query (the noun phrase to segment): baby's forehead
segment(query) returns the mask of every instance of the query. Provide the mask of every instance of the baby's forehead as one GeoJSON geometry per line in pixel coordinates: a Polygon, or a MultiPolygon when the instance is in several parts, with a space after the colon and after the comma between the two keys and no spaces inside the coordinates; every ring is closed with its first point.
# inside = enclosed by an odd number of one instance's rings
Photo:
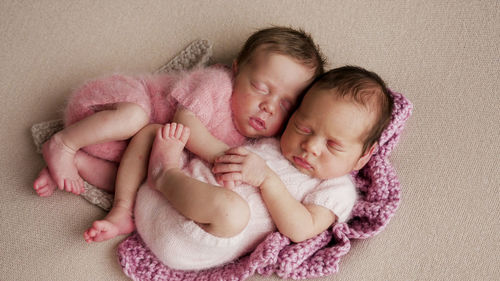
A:
{"type": "Polygon", "coordinates": [[[245,65],[252,67],[258,67],[258,60],[255,59],[260,56],[281,56],[293,61],[297,64],[309,69],[310,71],[310,78],[314,78],[320,66],[316,63],[309,61],[305,61],[305,59],[298,57],[284,51],[278,50],[272,48],[268,48],[268,46],[264,45],[258,47],[251,52],[245,59],[246,60],[239,62],[245,65]]]}
{"type": "Polygon", "coordinates": [[[304,100],[298,108],[297,113],[300,118],[312,120],[313,118],[317,124],[324,124],[332,122],[340,122],[346,128],[355,124],[357,128],[364,128],[369,130],[375,125],[379,111],[375,101],[376,99],[368,101],[362,102],[349,95],[344,95],[333,93],[336,90],[330,89],[316,89],[317,93],[313,88],[313,92],[308,92],[304,100]]]}
{"type": "Polygon", "coordinates": [[[349,102],[362,107],[369,111],[378,112],[382,110],[384,98],[384,94],[381,88],[377,85],[373,85],[367,86],[363,88],[357,88],[357,87],[353,89],[344,87],[331,87],[323,85],[313,85],[310,90],[324,90],[330,95],[332,99],[337,100],[341,100],[349,102]]]}

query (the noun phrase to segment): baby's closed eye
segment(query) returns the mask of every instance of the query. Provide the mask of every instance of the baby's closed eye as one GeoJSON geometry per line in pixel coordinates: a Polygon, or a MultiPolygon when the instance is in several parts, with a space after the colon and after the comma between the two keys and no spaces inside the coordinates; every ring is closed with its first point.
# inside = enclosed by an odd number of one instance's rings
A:
{"type": "Polygon", "coordinates": [[[265,84],[258,82],[251,82],[252,87],[256,90],[261,94],[266,95],[269,93],[269,89],[268,88],[265,84]]]}
{"type": "Polygon", "coordinates": [[[296,130],[300,132],[300,133],[307,134],[311,134],[312,132],[313,131],[309,128],[305,126],[298,123],[295,123],[295,126],[296,130]]]}
{"type": "Polygon", "coordinates": [[[345,150],[342,145],[341,145],[334,141],[329,140],[328,142],[327,140],[328,147],[336,151],[343,152],[345,152],[345,150]]]}

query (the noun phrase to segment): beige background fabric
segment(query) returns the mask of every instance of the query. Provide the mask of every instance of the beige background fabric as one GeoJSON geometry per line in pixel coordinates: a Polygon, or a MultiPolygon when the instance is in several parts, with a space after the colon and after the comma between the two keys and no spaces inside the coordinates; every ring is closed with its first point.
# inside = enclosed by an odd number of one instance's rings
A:
{"type": "MultiPolygon", "coordinates": [[[[48,198],[38,198],[30,185],[44,164],[32,142],[29,129],[33,123],[60,118],[65,99],[73,88],[87,79],[117,71],[132,73],[155,70],[196,38],[205,38],[212,41],[215,61],[230,63],[247,36],[257,29],[274,24],[301,27],[313,35],[333,67],[349,64],[359,65],[379,73],[393,90],[402,92],[414,103],[415,109],[398,146],[391,157],[402,185],[402,203],[397,213],[383,233],[371,239],[355,242],[349,254],[340,262],[340,273],[317,280],[500,280],[500,145],[500,1],[318,1],[242,1],[128,1],[0,1],[0,79],[2,143],[0,147],[0,280],[128,280],[117,263],[116,248],[124,236],[103,243],[86,245],[81,234],[94,220],[104,217],[105,212],[81,198],[60,191],[48,198]]],[[[248,280],[278,280],[277,276],[264,277],[256,275],[248,280]]]]}

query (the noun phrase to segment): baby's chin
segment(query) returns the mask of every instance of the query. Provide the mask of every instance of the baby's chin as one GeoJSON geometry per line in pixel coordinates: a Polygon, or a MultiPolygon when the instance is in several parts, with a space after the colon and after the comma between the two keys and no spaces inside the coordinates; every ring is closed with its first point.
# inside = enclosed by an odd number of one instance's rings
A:
{"type": "Polygon", "coordinates": [[[296,169],[302,173],[307,175],[313,178],[316,178],[316,176],[312,170],[309,170],[297,165],[296,164],[292,162],[292,163],[296,169]]]}

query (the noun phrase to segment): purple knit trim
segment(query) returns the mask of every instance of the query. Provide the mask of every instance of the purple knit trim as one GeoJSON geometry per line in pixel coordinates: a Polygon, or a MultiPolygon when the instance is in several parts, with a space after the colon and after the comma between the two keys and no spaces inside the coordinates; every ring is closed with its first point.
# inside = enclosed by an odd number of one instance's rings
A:
{"type": "Polygon", "coordinates": [[[383,133],[380,140],[379,148],[364,168],[353,175],[361,197],[354,206],[352,219],[346,223],[339,223],[315,237],[300,243],[291,243],[289,239],[277,232],[272,233],[251,253],[227,265],[200,271],[183,271],[170,269],[159,261],[143,242],[139,235],[135,233],[121,243],[118,248],[119,261],[125,273],[134,280],[244,280],[254,274],[269,275],[274,273],[283,278],[301,279],[325,276],[338,272],[339,260],[350,250],[350,239],[364,239],[374,236],[382,231],[395,213],[400,201],[400,184],[394,169],[390,163],[388,157],[397,143],[406,121],[410,117],[413,107],[410,101],[400,93],[392,92],[395,106],[390,125],[383,133]]]}

